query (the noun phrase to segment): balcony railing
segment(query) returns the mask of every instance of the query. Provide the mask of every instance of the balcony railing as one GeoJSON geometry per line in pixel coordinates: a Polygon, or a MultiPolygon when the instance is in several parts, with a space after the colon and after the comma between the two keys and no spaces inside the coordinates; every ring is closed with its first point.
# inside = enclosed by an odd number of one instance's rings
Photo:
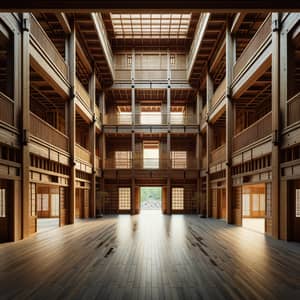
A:
{"type": "Polygon", "coordinates": [[[221,99],[225,94],[226,84],[226,78],[224,78],[214,93],[211,99],[211,108],[213,108],[221,99]]]}
{"type": "MultiPolygon", "coordinates": [[[[160,114],[154,115],[150,113],[145,113],[141,114],[135,114],[135,125],[167,125],[168,119],[168,114],[160,114]]],[[[132,125],[132,115],[130,114],[125,115],[113,114],[109,114],[104,117],[104,125],[132,125]]],[[[193,114],[189,115],[174,115],[170,114],[170,125],[197,125],[196,115],[193,114]]]]}
{"type": "Polygon", "coordinates": [[[217,148],[212,151],[211,152],[211,162],[209,163],[218,163],[222,162],[226,160],[226,151],[225,144],[217,148]]]}
{"type": "Polygon", "coordinates": [[[77,94],[80,98],[88,107],[89,109],[91,106],[91,102],[89,94],[78,78],[76,78],[76,90],[77,94]]]}
{"type": "Polygon", "coordinates": [[[290,125],[298,121],[300,121],[300,91],[299,93],[295,95],[290,99],[289,99],[287,103],[288,113],[288,125],[290,125]]]}
{"type": "Polygon", "coordinates": [[[11,125],[13,125],[14,117],[14,102],[9,98],[7,96],[0,92],[0,120],[5,122],[11,125]]]}
{"type": "Polygon", "coordinates": [[[185,161],[180,160],[162,159],[149,158],[141,159],[117,159],[119,160],[113,158],[105,160],[104,169],[132,169],[130,168],[138,169],[148,169],[152,170],[159,169],[169,169],[167,168],[176,169],[197,169],[197,162],[196,158],[190,158],[185,161]]]}
{"type": "Polygon", "coordinates": [[[64,150],[64,151],[68,151],[69,147],[69,141],[68,137],[58,130],[45,121],[38,117],[38,116],[31,112],[30,115],[30,133],[34,136],[47,142],[52,145],[64,150]]]}
{"type": "Polygon", "coordinates": [[[52,63],[54,63],[64,76],[66,79],[68,76],[68,68],[63,58],[53,43],[39,23],[33,15],[31,15],[30,20],[30,32],[33,37],[42,49],[47,55],[50,59],[52,63]]]}
{"type": "Polygon", "coordinates": [[[270,111],[269,113],[233,137],[233,151],[236,151],[261,139],[271,134],[272,130],[272,114],[270,111]]]}
{"type": "Polygon", "coordinates": [[[76,144],[75,147],[75,157],[78,158],[83,161],[88,162],[90,163],[91,161],[91,155],[90,151],[86,149],[78,144],[76,144]]]}
{"type": "Polygon", "coordinates": [[[270,14],[268,17],[260,27],[255,34],[244,50],[234,66],[234,68],[233,72],[234,78],[239,74],[257,52],[257,51],[264,43],[270,35],[271,33],[271,25],[272,19],[270,14]]]}

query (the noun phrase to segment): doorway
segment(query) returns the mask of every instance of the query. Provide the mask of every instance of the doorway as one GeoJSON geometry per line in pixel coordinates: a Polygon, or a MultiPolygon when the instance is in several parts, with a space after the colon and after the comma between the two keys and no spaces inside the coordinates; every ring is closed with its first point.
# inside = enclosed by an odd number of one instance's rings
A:
{"type": "Polygon", "coordinates": [[[12,185],[10,181],[8,180],[4,180],[0,179],[0,243],[4,242],[8,242],[13,240],[13,209],[12,205],[13,203],[12,198],[13,200],[12,193],[12,185]]]}
{"type": "Polygon", "coordinates": [[[257,231],[265,234],[265,213],[266,191],[265,184],[256,184],[254,185],[244,185],[242,189],[242,223],[243,227],[257,231]]]}
{"type": "Polygon", "coordinates": [[[36,188],[37,213],[37,232],[45,231],[59,227],[60,209],[60,198],[59,187],[57,186],[37,185],[36,188]]]}
{"type": "Polygon", "coordinates": [[[162,187],[148,186],[146,187],[141,187],[140,190],[140,210],[142,211],[157,212],[161,212],[162,210],[162,187]]]}

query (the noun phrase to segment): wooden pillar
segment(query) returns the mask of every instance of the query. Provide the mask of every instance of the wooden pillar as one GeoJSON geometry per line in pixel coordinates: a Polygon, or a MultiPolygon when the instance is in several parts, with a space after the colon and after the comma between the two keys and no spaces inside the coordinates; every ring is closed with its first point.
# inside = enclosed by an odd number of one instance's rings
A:
{"type": "Polygon", "coordinates": [[[233,67],[234,49],[233,40],[231,34],[231,25],[227,19],[226,34],[225,38],[226,40],[226,89],[225,93],[226,109],[226,167],[226,219],[227,223],[231,224],[232,222],[232,171],[232,150],[233,128],[233,106],[231,94],[231,88],[233,73],[233,67]]]}
{"type": "Polygon", "coordinates": [[[168,130],[170,130],[170,125],[171,117],[170,119],[171,107],[171,77],[170,60],[170,54],[168,49],[167,56],[167,83],[168,81],[167,90],[167,118],[168,130]]]}
{"type": "Polygon", "coordinates": [[[131,144],[132,155],[131,182],[131,214],[134,215],[135,213],[135,171],[136,163],[135,158],[136,160],[135,145],[135,131],[136,117],[135,94],[135,51],[136,50],[132,49],[132,55],[131,76],[131,101],[132,121],[131,144]]]}
{"type": "Polygon", "coordinates": [[[272,237],[279,239],[279,211],[280,189],[280,18],[279,13],[272,13],[272,237]]]}
{"type": "Polygon", "coordinates": [[[69,217],[69,223],[73,224],[75,220],[75,200],[76,178],[76,169],[75,154],[76,132],[76,106],[75,102],[76,86],[75,81],[76,83],[76,29],[74,19],[71,23],[72,25],[72,29],[69,40],[69,79],[71,87],[70,91],[69,110],[69,150],[71,158],[70,168],[69,193],[70,199],[69,206],[70,210],[69,217]]]}
{"type": "Polygon", "coordinates": [[[136,155],[135,154],[135,134],[134,129],[131,134],[131,139],[132,157],[132,161],[131,178],[131,214],[134,215],[135,213],[135,168],[136,164],[135,159],[136,155]]]}
{"type": "Polygon", "coordinates": [[[95,168],[96,162],[96,115],[95,111],[96,99],[96,75],[95,68],[93,68],[93,70],[89,83],[89,93],[91,101],[91,109],[93,113],[93,121],[90,125],[90,149],[91,153],[92,173],[91,180],[90,201],[90,211],[89,216],[91,217],[95,217],[96,215],[96,166],[95,168]]]}
{"type": "Polygon", "coordinates": [[[207,217],[211,217],[211,198],[210,179],[209,170],[211,151],[212,147],[213,135],[213,130],[212,126],[209,121],[209,115],[211,107],[211,99],[213,95],[214,90],[213,89],[213,83],[211,78],[209,74],[207,72],[207,82],[206,80],[207,86],[207,116],[207,151],[207,155],[206,184],[206,215],[207,217]]]}
{"type": "Polygon", "coordinates": [[[168,175],[167,184],[167,214],[169,214],[170,216],[172,209],[172,201],[171,197],[172,199],[171,190],[171,180],[169,176],[168,175]]]}
{"type": "Polygon", "coordinates": [[[135,51],[136,50],[132,49],[132,56],[131,73],[131,102],[132,120],[132,125],[135,126],[136,121],[136,117],[135,100],[135,51]]]}
{"type": "Polygon", "coordinates": [[[30,120],[30,113],[29,115],[30,107],[30,56],[29,52],[30,34],[29,14],[25,12],[22,16],[22,238],[28,237],[31,232],[30,215],[30,208],[29,185],[30,179],[29,175],[30,161],[29,148],[28,146],[29,142],[30,120]]]}

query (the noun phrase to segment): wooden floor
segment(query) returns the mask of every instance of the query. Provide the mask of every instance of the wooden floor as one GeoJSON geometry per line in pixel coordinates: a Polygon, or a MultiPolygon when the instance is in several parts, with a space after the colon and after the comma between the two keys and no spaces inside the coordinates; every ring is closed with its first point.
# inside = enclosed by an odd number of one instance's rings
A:
{"type": "Polygon", "coordinates": [[[180,215],[168,216],[149,214],[143,214],[133,217],[125,215],[81,222],[51,231],[41,232],[26,240],[15,243],[0,245],[0,299],[147,299],[300,299],[300,244],[273,240],[259,233],[240,227],[227,225],[221,221],[200,218],[196,216],[184,216],[180,215]]]}

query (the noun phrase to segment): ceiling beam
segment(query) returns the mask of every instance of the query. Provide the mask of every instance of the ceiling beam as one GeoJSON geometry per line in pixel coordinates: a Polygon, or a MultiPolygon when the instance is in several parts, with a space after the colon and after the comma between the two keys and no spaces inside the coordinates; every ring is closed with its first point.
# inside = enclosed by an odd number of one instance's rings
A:
{"type": "Polygon", "coordinates": [[[71,28],[69,24],[68,20],[65,14],[66,13],[55,13],[56,17],[58,20],[64,31],[67,35],[71,33],[71,28]]]}
{"type": "Polygon", "coordinates": [[[234,34],[239,30],[240,26],[242,23],[246,15],[246,13],[239,13],[241,12],[237,13],[233,21],[231,28],[231,33],[234,34]]]}
{"type": "Polygon", "coordinates": [[[258,12],[267,11],[296,11],[300,9],[300,1],[288,0],[283,1],[265,0],[264,1],[258,0],[188,0],[184,1],[180,0],[166,0],[162,1],[158,0],[148,0],[144,1],[136,0],[129,0],[125,1],[119,0],[102,1],[96,0],[42,0],[35,0],[27,1],[12,0],[8,1],[0,1],[0,11],[29,11],[27,12],[42,10],[45,12],[75,12],[80,10],[80,12],[114,11],[126,11],[135,12],[142,9],[146,9],[154,11],[160,10],[158,11],[178,12],[178,9],[188,12],[201,12],[205,11],[216,12],[235,12],[248,11],[250,10],[258,12]]]}

